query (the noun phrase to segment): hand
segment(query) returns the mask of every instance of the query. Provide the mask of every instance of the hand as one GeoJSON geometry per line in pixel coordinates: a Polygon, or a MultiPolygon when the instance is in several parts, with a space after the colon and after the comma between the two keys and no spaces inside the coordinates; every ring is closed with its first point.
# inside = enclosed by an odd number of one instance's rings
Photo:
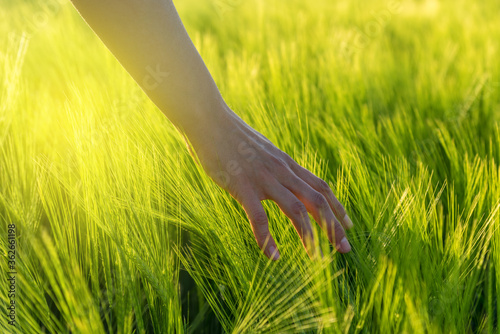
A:
{"type": "Polygon", "coordinates": [[[284,213],[291,219],[309,254],[313,256],[313,234],[308,212],[319,222],[339,251],[348,253],[350,246],[338,218],[347,229],[353,226],[343,207],[334,196],[328,184],[300,166],[263,136],[251,128],[227,107],[213,79],[187,33],[172,2],[154,1],[140,2],[132,0],[109,1],[87,0],[72,0],[82,16],[152,100],[178,129],[187,136],[203,167],[209,176],[241,203],[247,214],[258,244],[268,257],[275,259],[279,257],[275,242],[269,232],[267,216],[261,204],[261,200],[270,199],[276,202],[284,213]]]}
{"type": "Polygon", "coordinates": [[[212,122],[206,122],[202,131],[190,136],[191,145],[190,150],[194,149],[201,165],[209,176],[220,186],[231,194],[243,207],[249,220],[258,245],[269,259],[277,260],[280,256],[275,242],[269,231],[267,216],[261,203],[262,200],[270,199],[276,202],[282,211],[292,222],[301,239],[304,246],[311,257],[315,254],[311,222],[307,213],[311,214],[327,234],[329,239],[342,254],[351,250],[344,228],[350,229],[353,225],[344,208],[335,196],[327,183],[296,163],[292,158],[272,144],[269,140],[249,126],[228,108],[224,107],[223,113],[210,113],[210,115],[221,115],[212,122]]]}

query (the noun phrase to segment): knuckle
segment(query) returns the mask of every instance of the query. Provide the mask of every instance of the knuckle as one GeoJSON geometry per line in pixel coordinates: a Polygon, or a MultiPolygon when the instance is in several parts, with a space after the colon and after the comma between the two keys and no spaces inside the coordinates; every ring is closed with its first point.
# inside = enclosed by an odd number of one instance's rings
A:
{"type": "Polygon", "coordinates": [[[270,158],[270,160],[272,164],[273,169],[281,170],[288,169],[289,169],[288,164],[283,158],[272,155],[270,158]]]}
{"type": "Polygon", "coordinates": [[[265,226],[267,226],[268,222],[268,219],[266,213],[263,211],[258,211],[254,213],[252,219],[255,225],[260,227],[265,226]]]}
{"type": "Polygon", "coordinates": [[[288,165],[296,164],[295,160],[288,155],[287,153],[283,152],[282,156],[282,160],[288,165]]]}
{"type": "Polygon", "coordinates": [[[322,179],[319,179],[318,182],[318,187],[321,192],[325,193],[329,193],[331,191],[330,187],[328,183],[322,179]]]}
{"type": "Polygon", "coordinates": [[[318,208],[324,208],[327,206],[327,202],[325,198],[321,193],[317,192],[313,192],[311,197],[311,201],[314,206],[318,208]]]}
{"type": "Polygon", "coordinates": [[[292,202],[290,206],[291,213],[296,217],[302,217],[308,214],[306,208],[303,203],[299,201],[294,201],[296,202],[292,202]]]}

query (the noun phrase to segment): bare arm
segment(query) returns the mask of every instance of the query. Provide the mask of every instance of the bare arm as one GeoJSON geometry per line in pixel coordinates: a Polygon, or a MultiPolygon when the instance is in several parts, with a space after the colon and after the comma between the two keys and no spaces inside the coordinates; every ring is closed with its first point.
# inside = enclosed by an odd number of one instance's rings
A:
{"type": "Polygon", "coordinates": [[[191,132],[200,130],[208,115],[213,116],[224,104],[217,87],[202,59],[190,39],[171,1],[149,0],[72,0],[72,2],[89,25],[151,99],[166,115],[174,124],[189,136],[191,132]]]}
{"type": "Polygon", "coordinates": [[[343,208],[326,183],[299,165],[285,153],[280,150],[262,135],[250,127],[227,106],[203,61],[190,39],[171,0],[72,0],[74,5],[89,25],[152,100],[183,134],[188,137],[205,171],[220,186],[227,190],[244,208],[259,246],[268,257],[275,259],[279,257],[275,242],[269,232],[267,217],[261,203],[265,199],[273,199],[293,223],[311,257],[315,252],[312,247],[312,227],[307,212],[311,213],[327,234],[331,242],[336,244],[338,250],[344,253],[350,251],[350,246],[345,237],[344,227],[349,229],[353,225],[343,208]]]}

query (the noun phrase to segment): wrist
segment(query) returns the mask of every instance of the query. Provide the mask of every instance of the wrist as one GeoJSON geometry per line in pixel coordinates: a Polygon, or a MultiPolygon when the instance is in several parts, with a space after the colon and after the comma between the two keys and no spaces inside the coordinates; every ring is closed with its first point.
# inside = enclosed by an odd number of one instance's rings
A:
{"type": "Polygon", "coordinates": [[[196,109],[190,118],[188,124],[184,125],[181,130],[184,133],[196,151],[198,147],[209,145],[220,142],[222,140],[227,140],[229,132],[233,132],[239,128],[238,123],[243,122],[227,105],[222,98],[216,99],[198,107],[196,109]]]}

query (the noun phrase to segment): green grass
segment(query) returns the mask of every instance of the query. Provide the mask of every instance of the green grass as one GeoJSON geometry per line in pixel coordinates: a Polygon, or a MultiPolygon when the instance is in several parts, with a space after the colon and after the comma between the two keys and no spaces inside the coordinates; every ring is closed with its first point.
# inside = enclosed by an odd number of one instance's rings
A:
{"type": "MultiPolygon", "coordinates": [[[[334,253],[321,233],[325,259],[311,263],[290,223],[273,202],[264,202],[282,259],[272,264],[259,252],[242,207],[208,178],[189,155],[181,136],[132,80],[66,1],[0,1],[0,239],[3,277],[7,277],[8,224],[16,224],[16,298],[17,332],[28,333],[261,333],[427,333],[500,332],[498,298],[500,291],[500,38],[499,1],[403,1],[396,11],[388,1],[204,1],[175,1],[182,18],[227,102],[241,117],[304,166],[328,181],[356,225],[348,234],[354,251],[345,255],[334,253]]],[[[2,286],[2,332],[14,331],[6,319],[7,283],[2,286]]]]}

